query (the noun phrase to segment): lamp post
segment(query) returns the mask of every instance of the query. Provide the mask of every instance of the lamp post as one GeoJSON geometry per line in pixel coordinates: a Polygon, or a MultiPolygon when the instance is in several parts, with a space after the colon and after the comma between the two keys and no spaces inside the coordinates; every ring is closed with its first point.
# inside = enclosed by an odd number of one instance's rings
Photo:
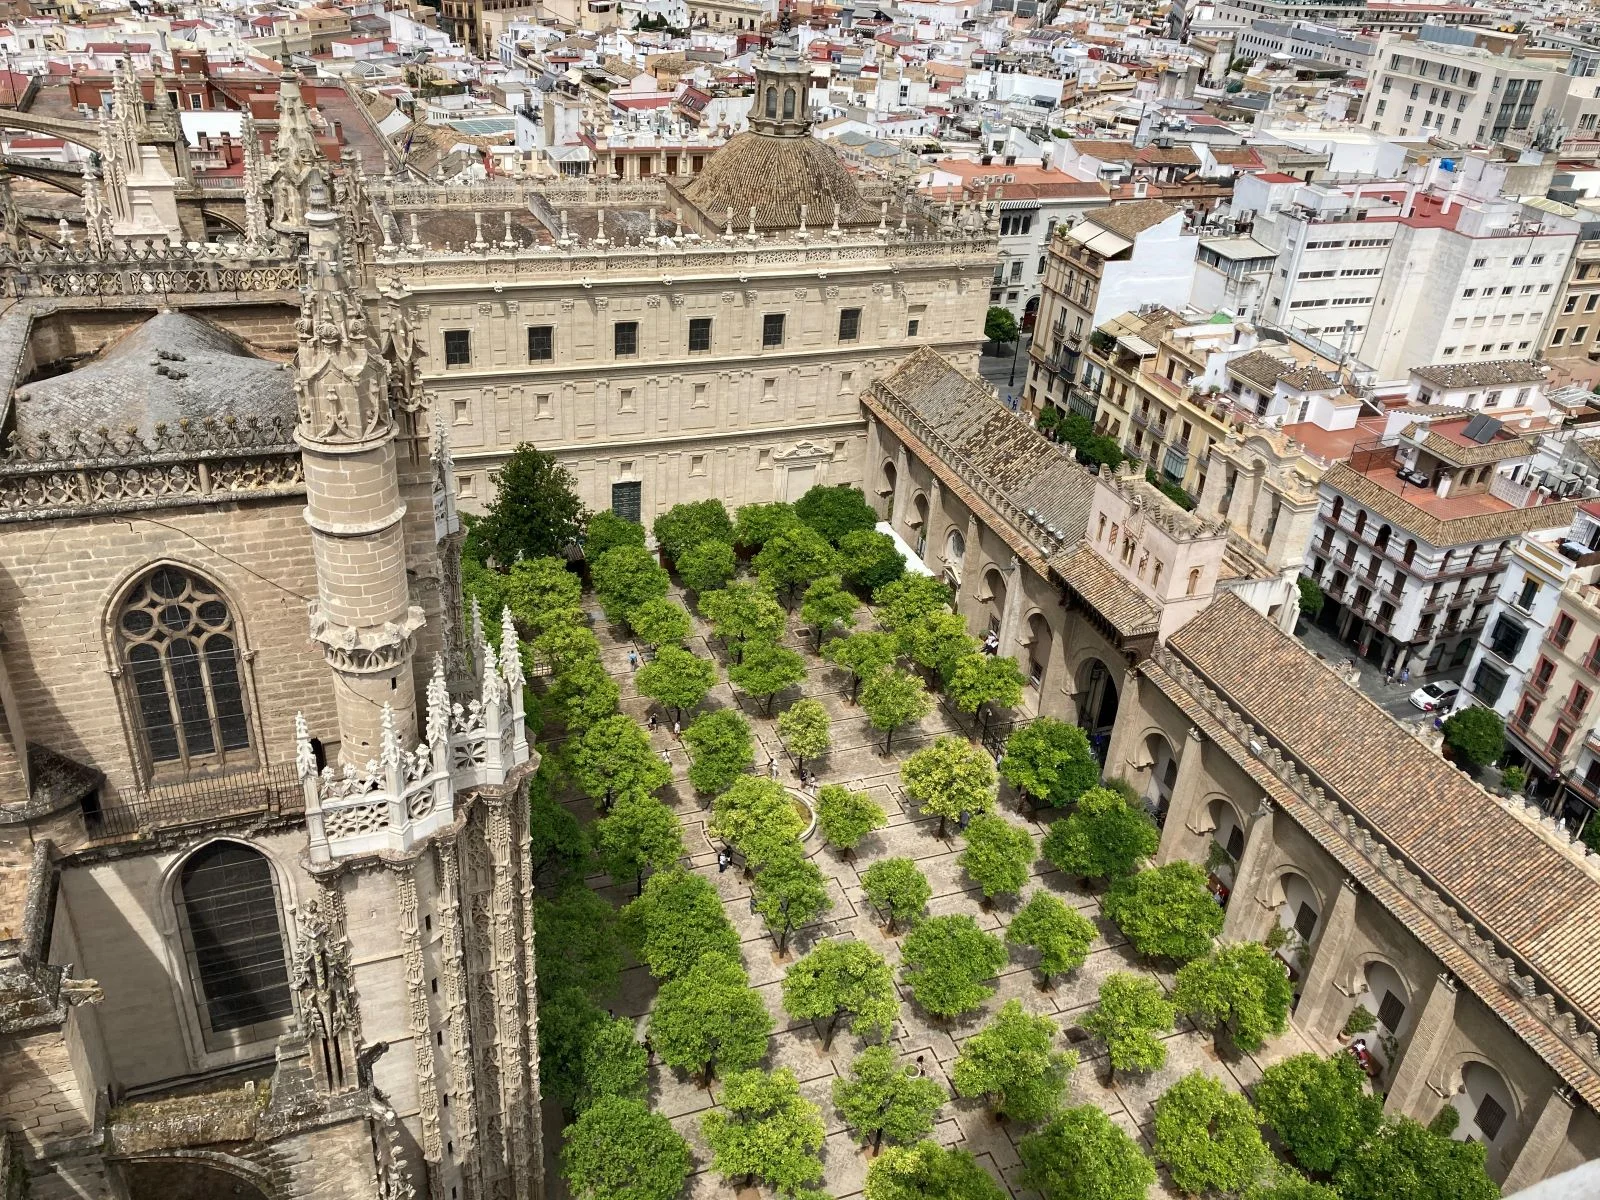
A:
{"type": "Polygon", "coordinates": [[[1008,387],[1015,386],[1015,375],[1017,362],[1020,351],[1020,345],[1022,333],[1019,327],[1014,344],[1013,360],[1008,381],[1008,387]]]}

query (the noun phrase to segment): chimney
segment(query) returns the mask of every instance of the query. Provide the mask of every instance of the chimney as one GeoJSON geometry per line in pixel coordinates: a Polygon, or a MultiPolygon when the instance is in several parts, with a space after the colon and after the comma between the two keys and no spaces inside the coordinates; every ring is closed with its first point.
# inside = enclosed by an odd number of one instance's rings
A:
{"type": "Polygon", "coordinates": [[[342,134],[342,121],[338,119],[333,119],[332,125],[335,141],[342,145],[344,140],[342,134]]]}

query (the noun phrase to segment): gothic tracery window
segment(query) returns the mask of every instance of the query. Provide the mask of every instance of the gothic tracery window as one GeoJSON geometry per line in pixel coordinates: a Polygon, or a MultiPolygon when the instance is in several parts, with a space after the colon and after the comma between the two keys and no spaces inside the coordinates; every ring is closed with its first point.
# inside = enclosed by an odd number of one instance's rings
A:
{"type": "Polygon", "coordinates": [[[116,618],[120,657],[129,682],[144,750],[150,765],[215,765],[249,756],[248,724],[244,706],[236,628],[229,608],[216,588],[187,571],[167,564],[149,573],[134,586],[116,618]]]}

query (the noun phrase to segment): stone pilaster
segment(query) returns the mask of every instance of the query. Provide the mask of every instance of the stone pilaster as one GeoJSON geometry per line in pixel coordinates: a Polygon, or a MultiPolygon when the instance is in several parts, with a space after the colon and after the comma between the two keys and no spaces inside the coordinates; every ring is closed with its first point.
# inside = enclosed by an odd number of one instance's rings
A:
{"type": "Polygon", "coordinates": [[[1196,727],[1190,726],[1178,762],[1178,767],[1155,861],[1158,867],[1178,858],[1195,857],[1209,831],[1209,815],[1198,809],[1204,788],[1204,762],[1205,740],[1196,727]]]}
{"type": "Polygon", "coordinates": [[[450,1064],[449,1094],[452,1098],[453,1130],[468,1198],[474,1200],[483,1195],[478,1167],[478,1116],[472,1055],[472,1033],[468,997],[469,980],[466,962],[459,844],[455,837],[440,837],[435,845],[440,884],[439,906],[441,923],[440,955],[447,1022],[448,1059],[450,1064]]]}
{"type": "Polygon", "coordinates": [[[527,805],[519,801],[518,809],[520,834],[518,841],[523,943],[523,985],[526,1026],[527,1069],[529,1094],[528,1107],[532,1115],[528,1153],[532,1196],[541,1197],[545,1194],[544,1171],[544,1149],[542,1135],[537,984],[537,960],[535,946],[533,880],[535,871],[531,843],[531,831],[527,805]]]}
{"type": "Polygon", "coordinates": [[[896,486],[890,520],[897,533],[904,537],[907,532],[905,525],[906,512],[910,502],[911,482],[909,453],[903,444],[898,447],[896,457],[896,486]]]}
{"type": "Polygon", "coordinates": [[[499,1078],[504,1145],[503,1160],[510,1169],[517,1200],[526,1200],[530,1196],[524,1055],[522,1051],[525,1032],[519,974],[516,900],[521,891],[514,854],[510,812],[504,799],[488,800],[486,829],[493,881],[489,907],[491,968],[494,999],[494,1033],[499,1059],[499,1078]]]}
{"type": "Polygon", "coordinates": [[[1343,994],[1336,983],[1345,962],[1354,927],[1360,887],[1353,879],[1346,877],[1339,888],[1330,910],[1323,914],[1321,928],[1311,953],[1311,963],[1305,979],[1297,1014],[1300,1024],[1316,1033],[1327,1033],[1330,1020],[1335,1019],[1335,1009],[1343,994]]]}
{"type": "Polygon", "coordinates": [[[1130,668],[1124,675],[1122,694],[1118,697],[1117,714],[1107,747],[1104,771],[1105,778],[1129,778],[1140,729],[1143,723],[1143,712],[1140,700],[1140,678],[1136,669],[1130,668]]]}
{"type": "Polygon", "coordinates": [[[1436,979],[1397,1066],[1384,1107],[1386,1113],[1422,1116],[1417,1109],[1428,1075],[1433,1069],[1454,1022],[1458,983],[1449,973],[1441,973],[1436,979]]]}
{"type": "Polygon", "coordinates": [[[417,859],[411,858],[394,866],[409,1023],[412,1037],[422,1135],[422,1150],[431,1180],[435,1179],[443,1156],[443,1142],[441,1137],[434,1051],[421,941],[416,873],[417,859]]]}
{"type": "Polygon", "coordinates": [[[1552,1161],[1566,1140],[1575,1104],[1575,1098],[1569,1089],[1563,1086],[1555,1088],[1547,1094],[1534,1122],[1504,1181],[1502,1189],[1507,1196],[1539,1182],[1549,1174],[1552,1161]]]}
{"type": "Polygon", "coordinates": [[[1274,808],[1270,801],[1263,797],[1256,817],[1250,827],[1244,852],[1235,873],[1235,883],[1229,899],[1222,937],[1229,942],[1255,940],[1262,928],[1266,899],[1264,895],[1269,857],[1273,848],[1274,808]]]}

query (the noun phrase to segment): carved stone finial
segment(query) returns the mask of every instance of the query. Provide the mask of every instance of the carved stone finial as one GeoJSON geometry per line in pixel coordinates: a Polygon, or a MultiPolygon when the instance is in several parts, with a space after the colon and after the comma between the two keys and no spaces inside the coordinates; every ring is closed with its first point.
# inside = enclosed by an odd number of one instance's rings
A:
{"type": "Polygon", "coordinates": [[[317,773],[315,754],[311,742],[307,724],[302,712],[297,712],[295,718],[296,748],[296,764],[299,777],[303,780],[315,777],[317,773]]]}

